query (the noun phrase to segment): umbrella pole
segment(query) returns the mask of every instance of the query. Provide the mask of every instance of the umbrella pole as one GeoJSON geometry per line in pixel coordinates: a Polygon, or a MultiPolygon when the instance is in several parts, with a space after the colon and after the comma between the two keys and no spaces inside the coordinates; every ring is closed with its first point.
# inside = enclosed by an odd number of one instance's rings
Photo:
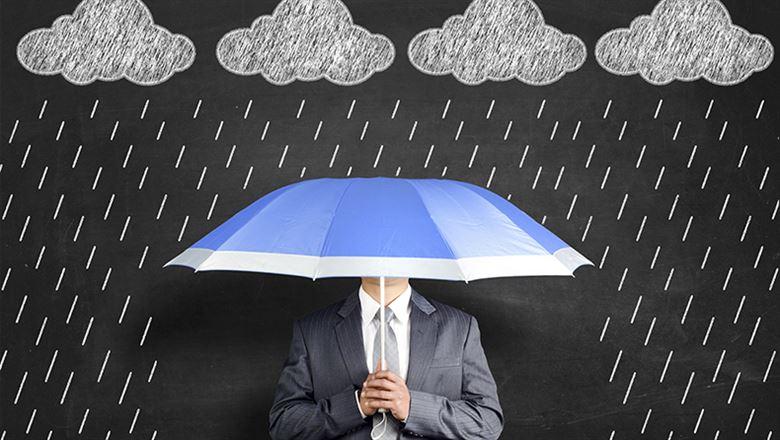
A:
{"type": "Polygon", "coordinates": [[[386,326],[385,319],[385,306],[386,302],[385,283],[385,277],[380,275],[380,341],[381,345],[380,350],[380,370],[385,370],[385,342],[386,334],[385,330],[386,326]]]}
{"type": "MultiPolygon", "coordinates": [[[[380,275],[380,345],[381,343],[380,352],[380,370],[385,370],[385,339],[386,335],[385,328],[385,305],[386,301],[385,286],[385,277],[380,275]]],[[[378,412],[384,413],[388,411],[384,408],[379,408],[378,412]]]]}

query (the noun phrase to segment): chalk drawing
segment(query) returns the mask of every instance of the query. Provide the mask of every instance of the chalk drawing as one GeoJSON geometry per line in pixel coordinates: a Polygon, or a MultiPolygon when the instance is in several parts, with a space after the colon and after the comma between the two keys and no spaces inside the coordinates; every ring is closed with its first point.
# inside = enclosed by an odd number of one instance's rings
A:
{"type": "Polygon", "coordinates": [[[733,85],[746,80],[752,73],[766,69],[773,60],[774,50],[770,41],[762,35],[753,34],[732,23],[728,10],[719,0],[661,0],[650,15],[641,15],[633,20],[629,27],[611,30],[598,40],[595,50],[596,61],[606,70],[616,75],[631,75],[638,74],[648,82],[655,85],[665,85],[675,80],[692,81],[703,78],[717,85],[733,85]]]}
{"type": "Polygon", "coordinates": [[[113,81],[123,78],[140,85],[155,85],[168,80],[174,73],[183,71],[190,67],[195,57],[195,46],[187,36],[172,33],[154,23],[149,9],[139,0],[83,0],[76,8],[73,15],[62,15],[54,21],[51,28],[36,29],[26,34],[17,44],[17,56],[21,64],[30,72],[40,75],[61,75],[70,82],[79,85],[88,85],[96,80],[113,81]]]}
{"type": "Polygon", "coordinates": [[[250,28],[239,28],[224,35],[217,44],[216,55],[221,65],[230,72],[240,75],[253,75],[260,74],[268,81],[276,85],[286,85],[296,80],[313,81],[324,78],[338,85],[354,85],[365,81],[375,73],[387,69],[395,58],[395,50],[393,44],[386,36],[372,33],[354,23],[347,7],[339,0],[282,0],[270,15],[263,15],[254,20],[250,28]]]}
{"type": "Polygon", "coordinates": [[[470,85],[477,85],[487,80],[500,81],[515,79],[527,84],[538,86],[550,84],[559,80],[567,73],[580,69],[586,58],[586,49],[582,40],[574,35],[566,34],[551,26],[545,24],[543,16],[537,5],[531,0],[473,0],[463,15],[450,16],[440,28],[433,28],[418,33],[411,41],[408,47],[408,57],[416,68],[429,75],[442,75],[451,74],[460,82],[470,85]]]}

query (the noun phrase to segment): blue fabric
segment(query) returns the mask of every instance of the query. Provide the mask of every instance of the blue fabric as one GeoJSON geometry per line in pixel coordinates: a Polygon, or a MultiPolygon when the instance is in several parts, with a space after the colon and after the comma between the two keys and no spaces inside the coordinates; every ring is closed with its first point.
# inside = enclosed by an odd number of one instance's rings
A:
{"type": "Polygon", "coordinates": [[[213,250],[258,252],[321,256],[435,258],[450,259],[485,256],[538,255],[551,253],[569,246],[508,201],[486,189],[467,183],[444,179],[358,178],[324,178],[301,181],[278,189],[257,200],[191,246],[213,250]]]}

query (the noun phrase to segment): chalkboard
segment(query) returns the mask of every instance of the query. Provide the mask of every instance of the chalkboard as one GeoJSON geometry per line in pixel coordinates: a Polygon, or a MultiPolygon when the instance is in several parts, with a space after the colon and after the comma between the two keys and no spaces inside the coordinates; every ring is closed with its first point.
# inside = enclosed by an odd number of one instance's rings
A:
{"type": "MultiPolygon", "coordinates": [[[[237,75],[223,68],[216,56],[217,42],[227,33],[273,11],[276,1],[145,1],[156,23],[191,40],[197,52],[191,65],[153,86],[122,79],[79,85],[59,75],[36,75],[18,62],[17,43],[31,30],[51,27],[56,17],[73,12],[76,1],[2,3],[0,153],[2,260],[0,267],[0,438],[127,438],[166,439],[266,439],[273,392],[289,346],[293,320],[345,297],[359,285],[357,279],[309,279],[242,272],[199,272],[162,265],[245,206],[278,187],[307,178],[351,176],[446,177],[485,186],[510,200],[597,264],[578,269],[574,277],[504,278],[461,283],[412,279],[411,285],[424,295],[465,310],[477,318],[506,419],[502,439],[756,438],[777,436],[780,403],[778,381],[778,181],[780,109],[777,62],[734,86],[719,85],[704,79],[655,85],[637,75],[616,75],[601,67],[592,54],[600,36],[654,10],[657,1],[537,0],[546,23],[581,39],[588,53],[581,67],[544,86],[510,80],[468,85],[451,75],[429,76],[410,64],[406,48],[415,35],[467,10],[469,1],[345,1],[355,23],[392,41],[396,58],[387,68],[352,86],[322,80],[275,85],[260,75],[237,75]]],[[[777,44],[780,4],[724,0],[734,23],[777,44]]]]}

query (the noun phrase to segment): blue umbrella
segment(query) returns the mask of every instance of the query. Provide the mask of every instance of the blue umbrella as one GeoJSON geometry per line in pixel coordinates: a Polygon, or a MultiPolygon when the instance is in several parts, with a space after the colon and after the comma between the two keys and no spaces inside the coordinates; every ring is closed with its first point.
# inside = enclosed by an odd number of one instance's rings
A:
{"type": "Polygon", "coordinates": [[[301,181],[280,188],[257,200],[195,243],[165,265],[184,265],[199,271],[218,270],[252,271],[303,276],[314,279],[329,277],[407,277],[464,281],[505,276],[570,275],[580,266],[593,263],[508,201],[487,189],[464,182],[442,179],[375,178],[324,178],[301,181]]]}
{"type": "MultiPolygon", "coordinates": [[[[220,270],[247,271],[295,275],[314,279],[329,277],[380,277],[380,320],[384,324],[385,277],[401,277],[467,281],[486,278],[513,276],[559,275],[572,276],[576,268],[593,263],[504,198],[484,188],[464,182],[442,179],[374,178],[324,178],[301,181],[280,188],[264,196],[239,212],[163,266],[184,265],[199,271],[220,270]]],[[[384,365],[385,325],[380,325],[381,335],[380,363],[384,365]]]]}

